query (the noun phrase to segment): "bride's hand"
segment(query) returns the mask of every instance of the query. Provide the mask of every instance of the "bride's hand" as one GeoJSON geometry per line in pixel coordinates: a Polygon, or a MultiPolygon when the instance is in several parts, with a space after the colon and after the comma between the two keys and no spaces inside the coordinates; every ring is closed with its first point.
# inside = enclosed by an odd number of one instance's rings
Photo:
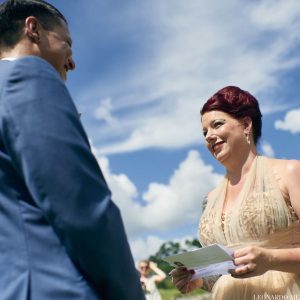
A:
{"type": "Polygon", "coordinates": [[[188,270],[187,268],[183,267],[179,267],[174,269],[169,273],[170,277],[171,275],[172,281],[178,290],[183,294],[184,294],[188,293],[197,288],[201,288],[203,284],[203,280],[201,278],[190,281],[194,273],[194,270],[188,270]]]}
{"type": "Polygon", "coordinates": [[[237,268],[231,272],[232,276],[238,278],[245,278],[257,276],[261,275],[271,269],[271,254],[270,250],[263,248],[255,246],[247,247],[234,251],[234,262],[237,268]]]}

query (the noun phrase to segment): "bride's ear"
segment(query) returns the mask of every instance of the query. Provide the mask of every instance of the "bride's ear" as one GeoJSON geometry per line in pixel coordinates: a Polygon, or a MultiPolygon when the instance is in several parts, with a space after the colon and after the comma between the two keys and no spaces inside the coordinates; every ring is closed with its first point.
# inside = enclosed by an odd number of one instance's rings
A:
{"type": "Polygon", "coordinates": [[[242,126],[243,124],[245,134],[249,134],[252,130],[252,119],[250,117],[246,116],[247,117],[242,118],[242,126]]]}

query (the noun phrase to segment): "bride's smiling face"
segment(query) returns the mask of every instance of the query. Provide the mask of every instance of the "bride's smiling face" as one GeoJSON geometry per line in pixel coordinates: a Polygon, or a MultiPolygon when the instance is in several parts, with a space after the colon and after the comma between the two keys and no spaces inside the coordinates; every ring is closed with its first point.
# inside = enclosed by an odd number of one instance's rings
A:
{"type": "Polygon", "coordinates": [[[202,119],[201,117],[203,134],[205,138],[207,148],[212,154],[220,163],[223,163],[232,156],[233,158],[248,145],[245,136],[248,130],[243,121],[246,119],[240,120],[236,119],[224,112],[215,110],[213,110],[203,114],[202,119]]]}

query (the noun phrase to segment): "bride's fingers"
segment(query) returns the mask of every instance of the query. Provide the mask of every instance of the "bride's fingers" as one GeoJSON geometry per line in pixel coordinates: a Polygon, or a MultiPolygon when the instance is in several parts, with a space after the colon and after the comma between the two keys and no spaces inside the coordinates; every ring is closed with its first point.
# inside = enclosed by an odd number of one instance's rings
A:
{"type": "Polygon", "coordinates": [[[187,274],[188,272],[188,271],[186,267],[178,267],[170,271],[169,275],[173,277],[182,275],[183,274],[187,274]]]}
{"type": "Polygon", "coordinates": [[[175,285],[178,290],[182,293],[186,293],[188,289],[189,280],[187,280],[186,278],[178,281],[177,281],[175,285]]]}
{"type": "Polygon", "coordinates": [[[231,270],[230,272],[233,277],[239,278],[243,278],[252,277],[254,275],[255,275],[254,269],[250,266],[252,265],[247,264],[247,265],[239,267],[234,270],[231,270]]]}

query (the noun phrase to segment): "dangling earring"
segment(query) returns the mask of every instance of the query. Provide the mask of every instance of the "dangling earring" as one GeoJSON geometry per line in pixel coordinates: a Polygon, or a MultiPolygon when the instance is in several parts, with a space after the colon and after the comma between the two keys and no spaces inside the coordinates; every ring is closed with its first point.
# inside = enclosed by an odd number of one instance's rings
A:
{"type": "Polygon", "coordinates": [[[246,139],[248,144],[250,145],[251,144],[250,135],[249,133],[246,133],[246,139]]]}

